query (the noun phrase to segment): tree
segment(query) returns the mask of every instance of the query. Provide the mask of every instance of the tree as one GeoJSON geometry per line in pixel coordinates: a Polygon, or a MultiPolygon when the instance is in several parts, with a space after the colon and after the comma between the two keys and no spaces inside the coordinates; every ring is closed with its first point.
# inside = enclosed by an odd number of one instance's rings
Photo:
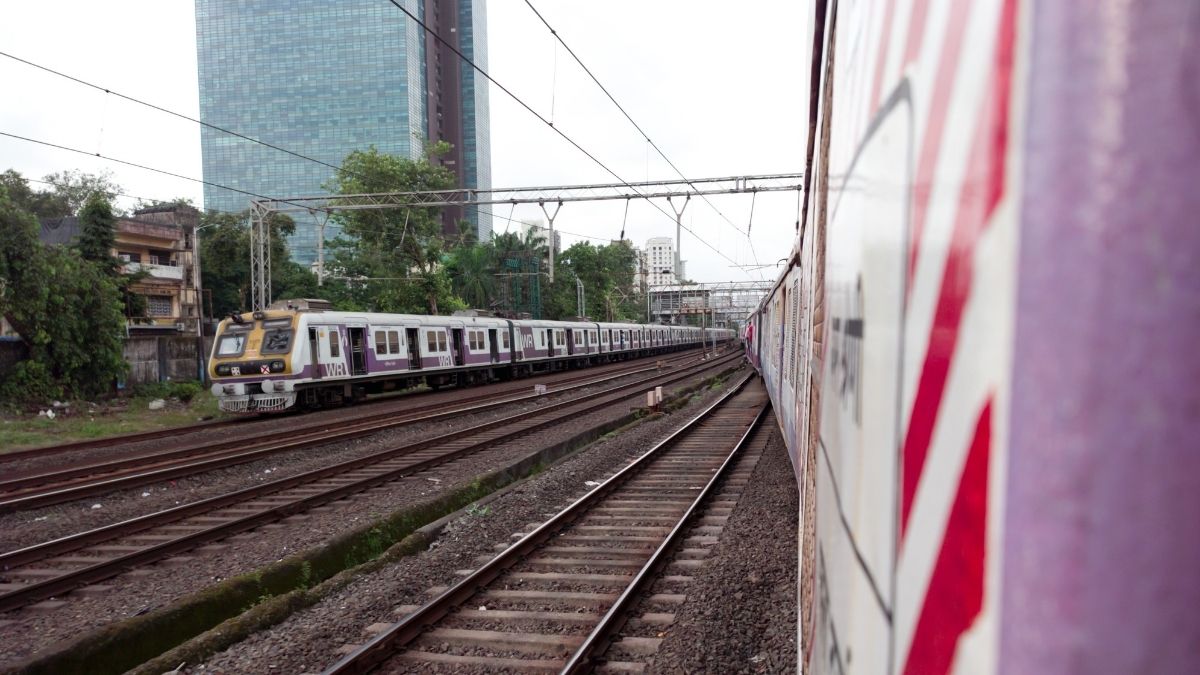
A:
{"type": "Polygon", "coordinates": [[[83,258],[74,248],[40,245],[36,218],[10,201],[6,189],[0,188],[0,310],[28,348],[29,358],[19,363],[0,387],[0,396],[13,400],[45,399],[69,396],[93,396],[110,389],[113,381],[124,373],[126,366],[122,353],[124,322],[117,283],[108,270],[83,258]]]}
{"type": "Polygon", "coordinates": [[[453,251],[447,267],[451,278],[453,291],[470,307],[485,309],[491,308],[494,302],[496,265],[494,247],[489,244],[475,244],[458,248],[453,251]]]}
{"type": "Polygon", "coordinates": [[[0,184],[8,189],[10,200],[19,208],[39,218],[59,218],[77,215],[91,195],[100,193],[111,205],[123,188],[113,180],[111,172],[106,171],[99,174],[92,174],[71,170],[46,175],[43,181],[49,185],[44,191],[31,189],[26,179],[19,173],[10,169],[0,175],[0,184]]]}
{"type": "Polygon", "coordinates": [[[573,316],[578,312],[576,278],[584,285],[588,314],[595,318],[606,321],[636,321],[642,316],[640,296],[634,286],[634,267],[636,255],[628,244],[616,243],[598,247],[585,242],[573,244],[556,259],[556,277],[547,294],[546,315],[553,318],[573,316]]]}
{"type": "MultiPolygon", "coordinates": [[[[233,312],[246,311],[250,306],[250,239],[247,213],[235,214],[210,212],[202,215],[200,221],[200,234],[202,286],[211,294],[214,316],[223,316],[233,312]]],[[[295,222],[285,215],[276,214],[269,224],[272,288],[274,297],[312,297],[316,292],[316,277],[306,269],[290,259],[285,239],[295,230],[295,222]]]]}
{"type": "MultiPolygon", "coordinates": [[[[436,314],[466,305],[454,295],[450,278],[444,267],[440,214],[437,208],[405,208],[338,212],[333,217],[345,234],[331,245],[333,267],[347,277],[347,284],[358,289],[354,296],[375,311],[436,314]]],[[[457,183],[452,172],[425,159],[416,161],[379,152],[374,146],[365,151],[357,150],[350,153],[326,188],[337,194],[351,194],[452,189],[457,183]]],[[[449,147],[442,143],[432,145],[432,152],[446,151],[449,147]]]]}
{"type": "Polygon", "coordinates": [[[87,200],[79,215],[80,234],[77,247],[82,257],[114,272],[118,269],[112,253],[115,243],[115,228],[116,220],[109,202],[101,193],[93,193],[87,200]]]}

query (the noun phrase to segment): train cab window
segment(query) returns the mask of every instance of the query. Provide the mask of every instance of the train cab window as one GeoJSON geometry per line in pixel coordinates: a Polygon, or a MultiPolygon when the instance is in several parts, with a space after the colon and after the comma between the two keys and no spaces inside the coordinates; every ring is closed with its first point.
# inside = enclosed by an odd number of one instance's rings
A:
{"type": "Polygon", "coordinates": [[[397,355],[401,353],[401,335],[399,331],[388,331],[389,354],[397,355]]]}
{"type": "Polygon", "coordinates": [[[217,352],[218,356],[240,356],[244,351],[247,338],[247,332],[239,331],[235,332],[229,329],[227,329],[220,339],[217,352]]]}
{"type": "Polygon", "coordinates": [[[266,331],[260,352],[264,354],[279,354],[289,352],[291,341],[293,331],[289,328],[275,329],[266,331]]]}
{"type": "Polygon", "coordinates": [[[336,329],[330,329],[327,338],[330,355],[332,358],[336,358],[340,357],[340,343],[339,334],[336,329]]]}

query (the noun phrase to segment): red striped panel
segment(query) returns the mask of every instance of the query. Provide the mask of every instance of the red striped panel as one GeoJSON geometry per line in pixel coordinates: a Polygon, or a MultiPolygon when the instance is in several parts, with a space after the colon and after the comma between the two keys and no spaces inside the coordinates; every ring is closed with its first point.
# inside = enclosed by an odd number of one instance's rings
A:
{"type": "Polygon", "coordinates": [[[950,365],[958,340],[963,312],[973,284],[975,245],[984,231],[1003,193],[1004,188],[1016,0],[1005,0],[1001,13],[996,56],[991,85],[972,144],[949,249],[944,269],[928,345],[903,446],[901,470],[902,476],[900,538],[902,542],[944,394],[950,365]]]}
{"type": "Polygon", "coordinates": [[[946,530],[916,627],[903,671],[905,675],[941,675],[949,671],[962,634],[969,629],[981,611],[983,603],[986,543],[987,505],[992,401],[990,397],[979,418],[952,508],[946,530]]]}

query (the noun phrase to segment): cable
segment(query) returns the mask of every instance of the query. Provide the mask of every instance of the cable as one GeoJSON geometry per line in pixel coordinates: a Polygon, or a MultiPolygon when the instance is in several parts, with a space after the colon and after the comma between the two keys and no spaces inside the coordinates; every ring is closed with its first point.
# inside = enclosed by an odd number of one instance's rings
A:
{"type": "Polygon", "coordinates": [[[124,160],[105,156],[99,153],[93,153],[49,142],[30,138],[6,132],[0,130],[0,136],[7,137],[101,159],[185,180],[235,192],[263,200],[274,201],[292,205],[309,210],[313,209],[286,200],[270,198],[266,196],[204,180],[178,174],[165,170],[147,166],[124,160]]]}
{"type": "Polygon", "coordinates": [[[260,140],[189,116],[106,88],[101,86],[29,61],[0,50],[0,55],[88,87],[93,88],[129,101],[200,125],[221,132],[255,143],[298,158],[314,162],[340,171],[340,167],[260,140]]]}
{"type": "MultiPolygon", "coordinates": [[[[590,70],[529,0],[525,0],[527,5],[576,62],[648,143],[691,188],[698,191],[695,186],[652,140],[590,70]]],[[[744,231],[739,228],[709,200],[707,196],[701,195],[702,199],[733,228],[740,233],[745,235],[750,242],[751,249],[757,265],[758,261],[749,234],[749,227],[744,231]]]]}
{"type": "MultiPolygon", "coordinates": [[[[605,164],[556,127],[553,123],[536,111],[506,87],[501,84],[453,45],[438,34],[396,0],[387,0],[426,32],[449,49],[465,63],[479,73],[539,120],[553,130],[565,140],[624,185],[640,195],[639,191],[605,164]]],[[[717,254],[736,265],[737,262],[686,226],[681,227],[717,254]]],[[[675,222],[674,218],[655,203],[647,199],[658,211],[675,222]]]]}

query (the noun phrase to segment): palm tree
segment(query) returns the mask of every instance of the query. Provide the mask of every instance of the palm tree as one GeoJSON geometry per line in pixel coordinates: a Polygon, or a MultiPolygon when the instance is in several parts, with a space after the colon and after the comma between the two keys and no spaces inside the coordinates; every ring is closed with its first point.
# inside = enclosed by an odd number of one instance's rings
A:
{"type": "Polygon", "coordinates": [[[494,296],[495,282],[495,252],[491,244],[476,244],[456,249],[451,264],[451,277],[455,293],[472,307],[479,308],[490,308],[494,296]]]}

